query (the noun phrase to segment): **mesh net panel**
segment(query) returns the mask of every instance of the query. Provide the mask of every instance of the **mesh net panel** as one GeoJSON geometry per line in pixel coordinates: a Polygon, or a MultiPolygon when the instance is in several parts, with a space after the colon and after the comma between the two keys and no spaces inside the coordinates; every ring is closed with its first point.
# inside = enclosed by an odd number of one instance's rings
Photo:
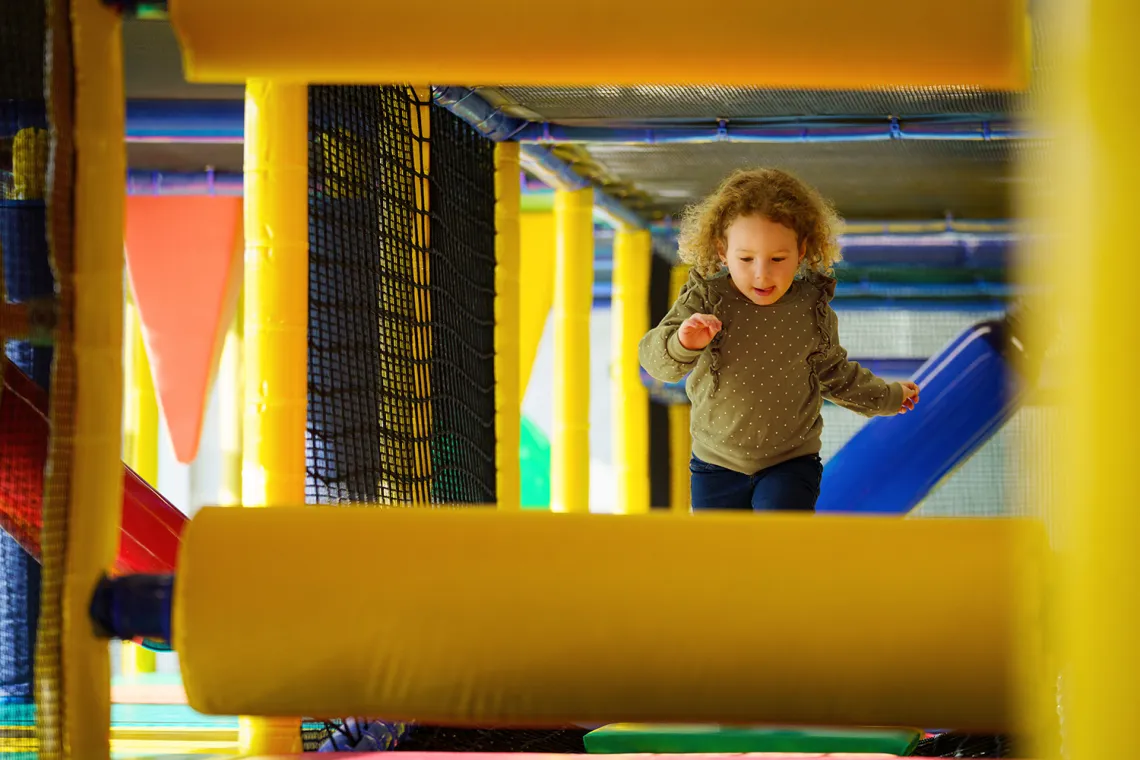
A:
{"type": "Polygon", "coordinates": [[[311,87],[310,92],[310,304],[308,494],[310,503],[373,502],[487,503],[495,501],[494,422],[494,204],[493,145],[460,121],[408,87],[311,87]]]}
{"type": "MultiPolygon", "coordinates": [[[[1057,467],[1056,443],[1062,421],[1059,408],[1051,401],[1048,364],[1040,382],[1040,392],[1034,393],[994,436],[939,484],[915,510],[915,516],[987,516],[1014,515],[1046,518],[1051,494],[1043,492],[1037,473],[1057,467]]],[[[961,304],[943,304],[931,309],[845,309],[842,302],[836,302],[842,342],[852,358],[921,361],[939,353],[950,340],[972,325],[1000,317],[1006,310],[999,305],[972,309],[961,304]]],[[[869,420],[832,405],[825,405],[821,456],[825,463],[869,420]]],[[[905,371],[895,379],[903,379],[911,373],[905,371]]]]}
{"type": "MultiPolygon", "coordinates": [[[[40,618],[41,568],[39,563],[41,504],[47,440],[46,419],[20,400],[37,394],[42,402],[50,379],[52,348],[1,335],[5,339],[4,383],[0,393],[0,527],[0,646],[0,752],[30,751],[36,749],[36,714],[33,683],[36,641],[40,618]]],[[[48,9],[42,0],[0,1],[0,240],[6,301],[19,302],[53,297],[53,287],[47,244],[48,119],[45,98],[45,23],[48,9]]],[[[57,667],[50,661],[43,675],[57,677],[57,667]]],[[[57,728],[49,715],[43,718],[49,732],[57,728]]],[[[40,752],[42,758],[55,752],[40,752]]],[[[57,630],[45,633],[57,637],[57,630]]]]}
{"type": "Polygon", "coordinates": [[[763,165],[789,170],[820,190],[846,218],[943,218],[947,213],[959,218],[1009,218],[1013,214],[1011,189],[1020,179],[1016,159],[1030,157],[1045,144],[1034,140],[1010,141],[893,141],[873,142],[795,143],[748,144],[734,143],[643,145],[597,144],[575,149],[560,149],[585,172],[628,185],[653,199],[644,209],[650,213],[674,214],[712,191],[723,178],[736,169],[763,165]]]}
{"type": "Polygon", "coordinates": [[[854,91],[791,90],[718,86],[696,87],[663,86],[567,88],[545,87],[514,87],[482,88],[479,93],[514,116],[566,123],[599,124],[687,121],[707,121],[711,118],[734,119],[825,116],[921,116],[935,114],[978,114],[1005,113],[1020,107],[1019,96],[971,87],[913,87],[884,90],[854,91]]]}
{"type": "Polygon", "coordinates": [[[952,732],[937,735],[922,741],[911,754],[916,757],[988,758],[1018,757],[1016,743],[1006,736],[961,734],[952,732]]]}
{"type": "MultiPolygon", "coordinates": [[[[429,95],[406,87],[318,86],[310,87],[310,319],[307,501],[314,504],[482,504],[495,502],[494,325],[494,146],[462,121],[430,103],[429,95]]],[[[350,719],[306,723],[302,729],[306,748],[388,748],[405,740],[446,750],[453,736],[433,728],[350,719]]]]}

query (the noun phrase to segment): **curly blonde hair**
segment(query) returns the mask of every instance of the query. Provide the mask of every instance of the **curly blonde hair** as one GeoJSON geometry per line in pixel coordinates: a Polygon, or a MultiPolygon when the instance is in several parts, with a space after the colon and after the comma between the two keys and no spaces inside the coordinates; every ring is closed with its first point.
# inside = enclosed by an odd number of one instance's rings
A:
{"type": "Polygon", "coordinates": [[[841,256],[838,236],[842,222],[830,203],[813,188],[787,172],[777,169],[736,170],[722,182],[715,192],[700,202],[686,209],[682,218],[678,240],[680,258],[705,278],[717,273],[722,265],[719,254],[726,246],[726,230],[738,217],[756,214],[792,229],[806,252],[802,267],[829,276],[841,256]]]}

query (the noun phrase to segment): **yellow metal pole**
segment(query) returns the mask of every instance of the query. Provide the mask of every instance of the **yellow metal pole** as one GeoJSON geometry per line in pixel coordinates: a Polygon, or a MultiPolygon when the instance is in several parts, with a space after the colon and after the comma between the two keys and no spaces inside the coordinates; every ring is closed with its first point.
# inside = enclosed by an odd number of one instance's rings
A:
{"type": "MultiPolygon", "coordinates": [[[[158,469],[159,411],[138,309],[128,289],[126,301],[128,333],[125,340],[125,397],[124,458],[127,465],[149,484],[157,487],[158,469]]],[[[156,666],[156,653],[130,642],[122,642],[121,655],[121,669],[124,676],[130,677],[145,673],[154,673],[156,666]]]]}
{"type": "Polygon", "coordinates": [[[521,509],[520,434],[521,419],[520,360],[520,202],[521,198],[519,152],[518,142],[497,143],[495,150],[496,223],[495,346],[497,473],[496,488],[498,507],[505,510],[521,509]]]}
{"type": "MultiPolygon", "coordinates": [[[[670,475],[671,511],[675,513],[689,514],[691,510],[689,463],[691,451],[690,420],[691,407],[686,404],[669,406],[670,475]]],[[[677,296],[689,275],[690,267],[686,264],[672,267],[670,279],[670,295],[677,296]]]]}
{"type": "Polygon", "coordinates": [[[1135,346],[1136,306],[1121,278],[1135,241],[1135,199],[1140,166],[1140,147],[1133,132],[1137,106],[1129,95],[1140,89],[1140,51],[1135,40],[1140,27],[1140,6],[1130,0],[1103,0],[1095,3],[1048,3],[1065,16],[1055,20],[1061,35],[1049,34],[1058,55],[1052,66],[1052,101],[1045,105],[1046,127],[1058,142],[1049,148],[1052,165],[1046,180],[1058,226],[1043,244],[1041,262],[1050,266],[1057,322],[1074,339],[1065,342],[1064,360],[1058,364],[1064,390],[1065,418],[1059,505],[1064,532],[1059,551],[1061,602],[1055,639],[1061,643],[1063,749],[1048,747],[1057,757],[1100,758],[1120,754],[1119,729],[1140,714],[1140,593],[1140,511],[1131,477],[1140,445],[1140,410],[1128,400],[1111,400],[1097,390],[1108,383],[1112,386],[1140,374],[1140,355],[1135,346]]]}
{"type": "Polygon", "coordinates": [[[573,191],[556,190],[554,214],[557,233],[554,302],[554,416],[551,464],[551,510],[558,512],[589,512],[589,443],[589,379],[590,345],[589,323],[593,297],[592,293],[594,264],[593,235],[593,189],[573,191]]]}
{"type": "MultiPolygon", "coordinates": [[[[242,503],[249,508],[305,504],[305,446],[307,394],[308,251],[307,89],[304,85],[281,84],[264,80],[249,80],[246,85],[244,228],[246,241],[244,295],[245,408],[243,430],[242,503]]],[[[240,753],[265,754],[301,751],[300,718],[241,718],[239,730],[240,753]]]]}
{"type": "Polygon", "coordinates": [[[637,345],[648,329],[649,283],[651,256],[651,236],[648,230],[622,230],[618,231],[615,238],[613,271],[611,363],[611,420],[613,440],[613,456],[617,490],[616,513],[647,513],[650,508],[649,450],[649,394],[641,380],[637,345]]]}

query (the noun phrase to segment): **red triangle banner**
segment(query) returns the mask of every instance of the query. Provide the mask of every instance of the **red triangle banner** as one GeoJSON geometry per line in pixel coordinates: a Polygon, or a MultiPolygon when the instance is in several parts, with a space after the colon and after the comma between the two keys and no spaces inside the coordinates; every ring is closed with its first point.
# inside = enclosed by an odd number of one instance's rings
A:
{"type": "Polygon", "coordinates": [[[197,453],[209,391],[220,359],[225,333],[234,317],[242,272],[243,205],[241,197],[179,196],[128,196],[126,212],[126,258],[129,278],[139,315],[159,404],[169,429],[178,461],[190,463],[197,453]]]}

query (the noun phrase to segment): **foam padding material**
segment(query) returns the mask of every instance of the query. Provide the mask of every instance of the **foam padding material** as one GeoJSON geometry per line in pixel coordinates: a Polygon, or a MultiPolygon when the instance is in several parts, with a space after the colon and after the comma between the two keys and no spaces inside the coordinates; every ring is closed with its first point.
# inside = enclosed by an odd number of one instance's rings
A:
{"type": "Polygon", "coordinates": [[[908,520],[790,515],[581,515],[472,509],[280,508],[270,509],[204,508],[187,526],[175,590],[173,630],[189,705],[203,713],[324,716],[361,715],[460,725],[554,726],[619,722],[808,725],[951,725],[961,730],[1000,732],[1011,727],[1013,659],[1031,648],[1018,642],[1018,611],[1034,602],[1037,583],[1016,583],[1044,544],[1038,523],[1007,519],[908,520]],[[353,590],[352,616],[342,624],[296,612],[295,599],[316,599],[350,586],[353,590]],[[937,600],[938,615],[918,614],[926,600],[937,600]]]}
{"type": "Polygon", "coordinates": [[[848,729],[695,725],[661,725],[613,724],[588,733],[583,739],[587,753],[604,754],[641,753],[776,753],[875,753],[891,755],[903,755],[913,751],[923,736],[922,730],[901,728],[852,728],[848,729]]]}
{"type": "Polygon", "coordinates": [[[517,86],[658,84],[786,87],[819,89],[954,85],[1020,89],[1027,83],[1025,0],[965,0],[897,5],[826,0],[758,4],[749,0],[721,0],[718,14],[693,13],[689,0],[659,0],[651,6],[634,0],[567,3],[565,23],[551,23],[545,17],[529,14],[528,0],[502,0],[490,14],[484,4],[458,0],[425,0],[415,3],[376,3],[371,0],[341,0],[335,13],[321,12],[311,3],[256,0],[181,0],[170,3],[170,19],[180,43],[186,79],[195,82],[236,82],[259,77],[295,82],[378,83],[396,81],[509,82],[517,86]],[[463,46],[444,46],[425,57],[418,35],[407,33],[428,18],[443,17],[471,38],[541,38],[542,45],[531,48],[501,45],[492,56],[471,56],[463,46]],[[605,36],[584,33],[600,18],[612,29],[638,29],[615,44],[605,36]],[[752,30],[759,24],[782,31],[757,46],[752,30]]]}

